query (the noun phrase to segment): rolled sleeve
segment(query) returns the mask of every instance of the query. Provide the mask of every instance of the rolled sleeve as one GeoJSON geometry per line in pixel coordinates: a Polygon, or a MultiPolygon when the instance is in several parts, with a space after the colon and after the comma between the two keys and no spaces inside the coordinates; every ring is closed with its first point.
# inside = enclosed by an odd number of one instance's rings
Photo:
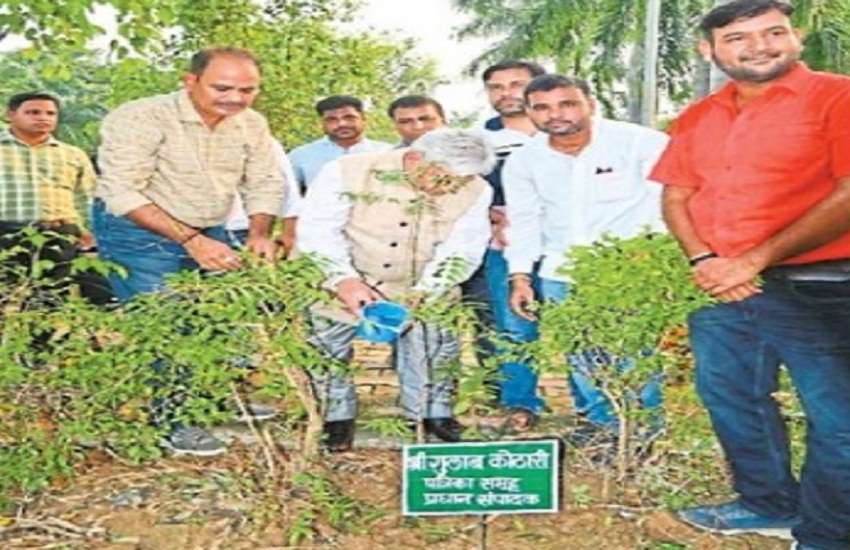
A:
{"type": "Polygon", "coordinates": [[[648,179],[666,185],[695,188],[699,187],[697,177],[688,167],[688,134],[679,130],[679,122],[673,124],[670,134],[670,140],[649,174],[648,179]]]}
{"type": "Polygon", "coordinates": [[[251,128],[252,134],[258,138],[250,143],[245,168],[245,177],[241,184],[241,193],[245,202],[245,209],[248,216],[259,214],[266,214],[279,217],[284,203],[284,178],[280,171],[274,148],[275,144],[265,120],[258,117],[255,121],[256,128],[251,128]]]}
{"type": "Polygon", "coordinates": [[[120,216],[152,202],[143,192],[150,183],[156,164],[156,151],[163,138],[154,120],[121,108],[105,116],[101,126],[101,144],[97,157],[101,168],[101,174],[98,179],[96,195],[103,199],[112,214],[120,216]]]}

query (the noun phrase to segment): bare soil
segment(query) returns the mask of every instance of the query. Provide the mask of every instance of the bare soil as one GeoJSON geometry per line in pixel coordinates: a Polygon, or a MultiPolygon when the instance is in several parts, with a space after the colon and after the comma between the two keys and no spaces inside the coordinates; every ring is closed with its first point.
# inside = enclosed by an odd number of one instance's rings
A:
{"type": "MultiPolygon", "coordinates": [[[[756,536],[722,537],[696,531],[676,519],[665,503],[684,494],[721,501],[730,495],[717,445],[705,441],[700,452],[682,449],[678,433],[706,420],[700,408],[689,398],[677,399],[675,395],[667,400],[672,435],[661,441],[635,482],[621,487],[614,482],[612,468],[600,465],[577,451],[569,449],[565,458],[561,512],[555,514],[496,516],[487,518],[484,528],[480,517],[405,518],[400,515],[400,452],[392,449],[360,447],[351,453],[329,456],[305,470],[328,486],[332,497],[321,499],[296,480],[297,456],[278,448],[280,462],[286,466],[273,480],[264,476],[261,454],[255,446],[237,441],[225,456],[203,460],[165,460],[143,467],[130,466],[100,451],[90,451],[76,478],[58,481],[47,493],[21,505],[16,516],[0,517],[0,549],[51,548],[106,550],[273,549],[419,549],[564,550],[787,549],[789,542],[756,536]],[[664,482],[654,487],[652,478],[664,482]]],[[[571,422],[564,382],[549,380],[542,385],[553,410],[539,426],[540,434],[562,433],[571,422]]],[[[363,388],[363,409],[392,410],[394,373],[370,372],[363,388]]],[[[484,430],[501,425],[501,416],[473,419],[484,430]]]]}

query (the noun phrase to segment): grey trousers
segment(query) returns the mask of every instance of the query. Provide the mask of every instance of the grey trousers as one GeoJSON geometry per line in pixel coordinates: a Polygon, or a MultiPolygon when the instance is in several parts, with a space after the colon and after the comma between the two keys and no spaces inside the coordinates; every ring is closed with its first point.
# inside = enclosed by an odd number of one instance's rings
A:
{"type": "MultiPolygon", "coordinates": [[[[394,361],[399,377],[401,406],[405,416],[411,419],[451,417],[454,385],[453,379],[434,371],[460,357],[459,339],[447,329],[415,322],[412,327],[394,343],[394,361]]],[[[317,395],[326,404],[325,421],[336,421],[354,419],[357,413],[357,396],[352,376],[345,374],[326,372],[320,375],[313,375],[313,382],[317,395]]],[[[312,319],[313,331],[310,342],[324,350],[332,358],[346,362],[352,359],[355,327],[315,315],[312,319]]]]}

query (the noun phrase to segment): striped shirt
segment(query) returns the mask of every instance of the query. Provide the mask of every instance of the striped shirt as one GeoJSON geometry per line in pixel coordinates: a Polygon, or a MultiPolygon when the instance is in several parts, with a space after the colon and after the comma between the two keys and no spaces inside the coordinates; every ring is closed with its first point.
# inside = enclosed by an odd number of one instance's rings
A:
{"type": "Polygon", "coordinates": [[[121,216],[146,204],[154,204],[179,221],[195,227],[210,227],[224,223],[237,193],[241,194],[248,215],[263,213],[278,216],[282,209],[284,183],[274,155],[272,138],[265,117],[250,109],[225,118],[213,130],[205,125],[186,92],[182,90],[174,93],[146,98],[126,103],[107,115],[101,126],[102,143],[98,157],[102,173],[98,180],[96,195],[105,202],[111,214],[121,216]]]}
{"type": "Polygon", "coordinates": [[[81,149],[59,141],[52,137],[37,145],[31,146],[19,140],[7,128],[0,131],[0,222],[23,223],[60,221],[85,227],[95,182],[95,174],[90,160],[81,149]]]}

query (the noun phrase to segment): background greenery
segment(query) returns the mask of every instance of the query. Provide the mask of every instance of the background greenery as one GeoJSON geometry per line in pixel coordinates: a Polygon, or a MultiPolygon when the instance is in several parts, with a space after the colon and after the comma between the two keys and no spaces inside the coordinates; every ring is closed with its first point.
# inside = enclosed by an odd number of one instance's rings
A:
{"type": "MultiPolygon", "coordinates": [[[[552,62],[558,71],[584,77],[591,82],[609,112],[638,120],[645,25],[645,0],[453,0],[456,7],[473,17],[459,32],[459,37],[493,37],[493,45],[472,62],[470,72],[500,59],[528,57],[552,62]]],[[[678,105],[705,94],[709,88],[709,68],[698,56],[694,47],[698,39],[697,26],[702,15],[721,0],[664,0],[661,4],[659,82],[661,97],[678,105]]],[[[804,59],[813,69],[850,73],[850,0],[794,0],[794,24],[806,32],[804,59]]]]}
{"type": "Polygon", "coordinates": [[[274,133],[288,149],[321,135],[313,104],[326,95],[344,93],[362,97],[371,110],[370,135],[395,141],[390,121],[383,113],[386,105],[400,94],[428,92],[437,82],[434,62],[411,54],[411,42],[392,40],[385,35],[344,33],[340,29],[354,16],[355,3],[345,0],[269,0],[261,3],[250,0],[166,1],[152,0],[96,2],[89,0],[67,0],[60,2],[24,2],[1,0],[0,5],[0,37],[10,33],[22,34],[33,42],[33,47],[0,58],[0,96],[5,98],[19,91],[36,89],[54,92],[65,102],[61,137],[91,152],[96,145],[98,120],[110,109],[128,100],[175,90],[192,53],[206,46],[224,44],[250,48],[263,61],[263,90],[256,107],[268,117],[274,133]],[[106,31],[92,24],[90,10],[94,4],[110,4],[117,12],[119,38],[111,42],[108,51],[91,51],[86,44],[106,31]]]}

